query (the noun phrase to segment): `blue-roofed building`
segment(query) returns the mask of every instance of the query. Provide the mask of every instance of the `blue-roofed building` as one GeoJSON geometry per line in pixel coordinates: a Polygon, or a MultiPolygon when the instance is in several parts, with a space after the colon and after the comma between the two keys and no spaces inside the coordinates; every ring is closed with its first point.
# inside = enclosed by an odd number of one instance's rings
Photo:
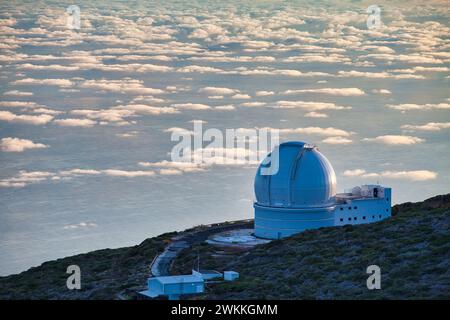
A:
{"type": "Polygon", "coordinates": [[[233,281],[239,278],[239,273],[232,271],[226,271],[223,273],[213,270],[192,270],[192,274],[188,275],[178,275],[150,277],[147,282],[147,290],[139,292],[142,296],[149,298],[154,298],[162,296],[167,296],[169,300],[178,300],[181,295],[191,295],[204,293],[205,287],[205,283],[211,284],[225,280],[226,281],[233,281]]]}
{"type": "Polygon", "coordinates": [[[365,185],[353,188],[351,192],[336,194],[337,185],[335,172],[330,162],[315,146],[301,142],[287,142],[281,144],[262,162],[257,171],[254,184],[256,199],[254,204],[255,214],[255,235],[262,238],[277,239],[289,236],[305,230],[339,225],[368,223],[381,220],[391,216],[391,189],[378,185],[365,185]],[[274,164],[276,154],[277,156],[277,169],[271,174],[266,174],[267,168],[274,164]]]}
{"type": "Polygon", "coordinates": [[[201,275],[193,274],[191,275],[163,276],[156,277],[152,277],[148,279],[148,289],[139,293],[147,297],[154,298],[160,296],[168,296],[170,300],[178,300],[180,295],[195,294],[199,294],[204,292],[204,280],[201,275]]]}

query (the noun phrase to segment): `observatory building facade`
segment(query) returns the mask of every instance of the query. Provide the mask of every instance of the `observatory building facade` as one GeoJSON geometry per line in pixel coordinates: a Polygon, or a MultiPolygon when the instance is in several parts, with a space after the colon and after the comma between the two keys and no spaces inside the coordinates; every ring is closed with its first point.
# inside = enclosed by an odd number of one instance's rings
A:
{"type": "Polygon", "coordinates": [[[334,170],[330,162],[315,146],[300,142],[287,142],[281,144],[277,147],[278,157],[278,170],[272,174],[264,174],[271,165],[270,155],[262,162],[257,171],[254,184],[256,199],[254,204],[255,216],[255,235],[262,238],[277,239],[289,236],[309,229],[350,224],[361,224],[379,221],[391,217],[391,188],[375,185],[365,185],[354,187],[350,192],[342,193],[336,193],[336,178],[334,170]]]}

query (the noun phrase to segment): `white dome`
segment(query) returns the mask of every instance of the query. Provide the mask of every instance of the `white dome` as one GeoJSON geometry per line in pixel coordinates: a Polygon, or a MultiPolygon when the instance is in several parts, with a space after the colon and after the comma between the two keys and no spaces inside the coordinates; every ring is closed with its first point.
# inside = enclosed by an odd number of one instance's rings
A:
{"type": "Polygon", "coordinates": [[[298,208],[307,207],[324,207],[332,204],[333,200],[331,199],[336,193],[336,178],[334,170],[327,158],[320,153],[316,147],[308,145],[302,142],[287,142],[279,145],[278,149],[279,153],[279,169],[277,173],[272,175],[261,175],[261,168],[270,166],[270,160],[264,160],[258,169],[255,179],[255,194],[257,199],[256,203],[261,206],[298,208]]]}

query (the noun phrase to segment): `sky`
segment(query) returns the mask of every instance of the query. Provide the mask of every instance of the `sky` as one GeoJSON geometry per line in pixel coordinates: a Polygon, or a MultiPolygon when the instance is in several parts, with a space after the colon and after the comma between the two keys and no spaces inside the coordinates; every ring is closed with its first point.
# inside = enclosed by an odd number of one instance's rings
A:
{"type": "Polygon", "coordinates": [[[253,186],[256,165],[235,163],[191,166],[170,162],[170,152],[177,142],[171,141],[171,134],[193,131],[193,122],[201,120],[204,129],[280,129],[280,141],[299,140],[314,144],[331,162],[336,172],[338,191],[369,183],[380,183],[393,188],[393,202],[420,201],[432,196],[449,192],[450,75],[450,7],[447,1],[427,1],[425,5],[412,1],[179,1],[14,1],[1,1],[0,10],[0,276],[20,272],[48,260],[97,249],[134,245],[149,237],[206,223],[252,218],[253,186]],[[66,9],[75,4],[80,10],[80,29],[74,29],[66,9]],[[367,8],[375,3],[380,9],[379,23],[373,29],[367,8]]]}

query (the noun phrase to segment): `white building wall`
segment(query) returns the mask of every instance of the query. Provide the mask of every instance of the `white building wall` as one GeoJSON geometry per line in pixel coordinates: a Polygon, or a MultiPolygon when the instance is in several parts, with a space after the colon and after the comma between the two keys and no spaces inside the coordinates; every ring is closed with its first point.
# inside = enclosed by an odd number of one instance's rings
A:
{"type": "Polygon", "coordinates": [[[360,198],[351,200],[347,200],[345,204],[337,204],[334,213],[334,225],[339,226],[350,224],[362,224],[375,222],[391,217],[391,188],[384,188],[384,192],[380,195],[384,197],[374,198],[360,198]]]}

